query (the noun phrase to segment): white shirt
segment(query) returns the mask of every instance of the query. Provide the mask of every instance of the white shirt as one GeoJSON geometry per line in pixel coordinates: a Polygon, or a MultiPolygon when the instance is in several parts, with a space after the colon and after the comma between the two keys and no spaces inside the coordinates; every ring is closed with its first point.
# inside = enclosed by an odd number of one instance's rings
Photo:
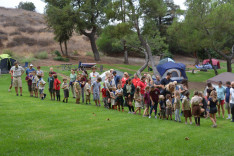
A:
{"type": "Polygon", "coordinates": [[[13,71],[13,77],[21,77],[22,73],[24,72],[24,68],[20,66],[19,65],[17,69],[14,65],[10,70],[13,71]]]}
{"type": "Polygon", "coordinates": [[[37,75],[43,75],[44,73],[42,70],[38,71],[37,69],[37,75]]]}
{"type": "Polygon", "coordinates": [[[105,82],[106,88],[110,89],[111,88],[115,88],[116,84],[115,86],[115,82],[113,78],[111,81],[107,80],[105,82]]]}
{"type": "Polygon", "coordinates": [[[98,77],[100,77],[99,73],[97,72],[93,73],[92,71],[90,74],[91,82],[91,84],[94,84],[92,83],[96,81],[98,77]]]}
{"type": "Polygon", "coordinates": [[[234,88],[231,88],[230,91],[230,103],[234,104],[234,88]]]}
{"type": "Polygon", "coordinates": [[[42,79],[38,81],[39,85],[38,83],[39,89],[44,89],[45,87],[46,82],[41,78],[42,79]]]}

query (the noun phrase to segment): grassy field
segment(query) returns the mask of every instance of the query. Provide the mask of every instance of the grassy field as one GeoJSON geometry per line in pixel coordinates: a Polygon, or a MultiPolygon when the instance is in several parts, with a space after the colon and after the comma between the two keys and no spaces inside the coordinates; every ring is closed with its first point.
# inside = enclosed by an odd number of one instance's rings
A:
{"type": "MultiPolygon", "coordinates": [[[[177,123],[173,121],[160,120],[144,118],[139,115],[127,114],[127,107],[124,112],[119,112],[106,109],[102,107],[95,107],[94,104],[88,106],[84,104],[80,105],[75,104],[75,100],[70,98],[68,104],[55,101],[50,101],[48,97],[44,101],[30,97],[27,91],[27,86],[25,81],[23,81],[23,97],[19,97],[15,96],[15,91],[7,92],[10,81],[10,75],[1,75],[0,78],[0,134],[0,155],[226,155],[233,155],[234,133],[233,135],[234,124],[229,120],[218,118],[218,129],[211,128],[212,122],[208,119],[201,119],[201,128],[194,125],[185,125],[183,116],[182,123],[177,123]],[[189,137],[189,140],[185,140],[185,137],[189,137]]],[[[48,71],[49,67],[43,67],[43,70],[48,71]]],[[[70,72],[64,71],[65,76],[70,72]]],[[[47,73],[44,79],[47,80],[47,73]]]]}

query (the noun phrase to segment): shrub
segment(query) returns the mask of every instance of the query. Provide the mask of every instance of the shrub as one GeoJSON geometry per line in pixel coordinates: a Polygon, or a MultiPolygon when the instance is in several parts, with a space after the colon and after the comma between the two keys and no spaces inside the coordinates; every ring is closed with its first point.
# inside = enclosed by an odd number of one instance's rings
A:
{"type": "Polygon", "coordinates": [[[14,56],[14,52],[12,50],[6,49],[4,51],[3,49],[3,54],[7,54],[12,57],[14,56]]]}
{"type": "Polygon", "coordinates": [[[56,56],[58,57],[53,58],[54,60],[59,61],[69,62],[69,58],[65,58],[60,56],[56,56]]]}
{"type": "Polygon", "coordinates": [[[86,56],[92,56],[93,57],[94,56],[93,52],[88,52],[87,51],[86,56]]]}
{"type": "Polygon", "coordinates": [[[27,62],[31,63],[31,62],[36,60],[37,59],[33,57],[25,58],[24,57],[18,60],[23,63],[27,62]]]}
{"type": "Polygon", "coordinates": [[[54,53],[57,57],[61,57],[61,53],[57,50],[55,50],[54,53]]]}
{"type": "Polygon", "coordinates": [[[48,54],[45,50],[44,52],[40,52],[35,54],[34,57],[38,59],[47,59],[48,58],[48,54]]]}

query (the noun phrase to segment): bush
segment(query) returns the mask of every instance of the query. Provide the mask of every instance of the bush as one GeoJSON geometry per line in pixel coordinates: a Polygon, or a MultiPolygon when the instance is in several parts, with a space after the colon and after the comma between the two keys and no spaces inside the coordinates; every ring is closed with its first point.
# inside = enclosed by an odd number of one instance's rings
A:
{"type": "Polygon", "coordinates": [[[44,52],[40,52],[35,54],[34,57],[38,59],[47,59],[48,58],[48,54],[45,50],[44,52]]]}
{"type": "Polygon", "coordinates": [[[12,57],[14,56],[14,52],[12,50],[6,49],[4,51],[3,49],[3,54],[7,54],[12,57]]]}
{"type": "Polygon", "coordinates": [[[53,53],[58,57],[61,57],[61,53],[57,50],[56,49],[53,53]]]}
{"type": "Polygon", "coordinates": [[[23,63],[27,62],[31,63],[31,62],[36,60],[36,58],[32,57],[28,57],[30,58],[22,58],[18,60],[23,63]]]}
{"type": "Polygon", "coordinates": [[[168,51],[167,51],[161,55],[163,55],[163,58],[173,58],[173,54],[168,51]]]}
{"type": "Polygon", "coordinates": [[[93,52],[88,52],[87,51],[86,56],[92,56],[93,57],[94,56],[93,52]]]}
{"type": "Polygon", "coordinates": [[[65,58],[60,56],[56,56],[58,57],[53,58],[54,60],[59,61],[69,62],[69,58],[65,58]]]}

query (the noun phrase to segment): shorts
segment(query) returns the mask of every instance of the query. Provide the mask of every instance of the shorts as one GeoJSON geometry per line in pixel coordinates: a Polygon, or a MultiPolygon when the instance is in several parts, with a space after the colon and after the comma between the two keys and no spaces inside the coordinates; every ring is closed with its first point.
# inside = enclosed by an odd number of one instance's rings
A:
{"type": "Polygon", "coordinates": [[[110,94],[107,90],[106,92],[106,96],[109,100],[110,97],[111,99],[110,94]]]}
{"type": "Polygon", "coordinates": [[[201,113],[201,109],[199,105],[194,105],[192,109],[192,115],[197,116],[199,116],[201,113]]]}
{"type": "Polygon", "coordinates": [[[55,93],[55,90],[53,88],[49,88],[49,92],[51,93],[55,93]]]}
{"type": "Polygon", "coordinates": [[[86,100],[90,100],[90,95],[86,95],[86,100]]]}
{"type": "Polygon", "coordinates": [[[127,94],[127,98],[128,102],[132,102],[133,100],[133,95],[132,95],[128,93],[127,94]],[[130,96],[129,97],[129,95],[130,95],[130,96]]]}
{"type": "Polygon", "coordinates": [[[217,112],[217,107],[214,107],[210,108],[210,109],[209,113],[212,114],[218,113],[217,112]]]}
{"type": "Polygon", "coordinates": [[[150,105],[151,104],[144,104],[145,108],[149,109],[150,105]]]}
{"type": "Polygon", "coordinates": [[[115,102],[119,105],[123,106],[124,101],[122,96],[120,96],[116,98],[115,102]]]}
{"type": "Polygon", "coordinates": [[[39,89],[39,94],[44,94],[44,89],[39,89]]]}
{"type": "Polygon", "coordinates": [[[231,103],[226,102],[225,105],[226,110],[227,109],[231,109],[230,104],[231,103]]]}
{"type": "Polygon", "coordinates": [[[20,87],[21,89],[22,85],[22,82],[21,77],[13,77],[13,83],[14,87],[20,87]]]}
{"type": "Polygon", "coordinates": [[[218,100],[218,101],[220,105],[224,105],[225,104],[225,100],[218,100]]]}
{"type": "Polygon", "coordinates": [[[32,86],[33,85],[28,85],[28,90],[29,92],[33,91],[32,86]]]}
{"type": "Polygon", "coordinates": [[[93,93],[93,100],[95,101],[96,100],[100,100],[100,94],[98,93],[93,93]]]}
{"type": "Polygon", "coordinates": [[[69,96],[69,90],[68,89],[64,89],[64,98],[68,98],[69,96]]]}
{"type": "Polygon", "coordinates": [[[32,83],[32,91],[35,91],[36,87],[36,83],[32,83]]]}
{"type": "Polygon", "coordinates": [[[11,79],[11,85],[13,85],[13,79],[11,79]]]}
{"type": "Polygon", "coordinates": [[[165,109],[161,109],[160,113],[160,117],[161,116],[165,117],[166,115],[166,110],[165,109]]]}
{"type": "Polygon", "coordinates": [[[183,113],[184,113],[184,117],[187,118],[192,116],[191,111],[192,110],[184,110],[183,113]]]}
{"type": "Polygon", "coordinates": [[[172,115],[172,108],[166,108],[166,115],[172,115]]]}

